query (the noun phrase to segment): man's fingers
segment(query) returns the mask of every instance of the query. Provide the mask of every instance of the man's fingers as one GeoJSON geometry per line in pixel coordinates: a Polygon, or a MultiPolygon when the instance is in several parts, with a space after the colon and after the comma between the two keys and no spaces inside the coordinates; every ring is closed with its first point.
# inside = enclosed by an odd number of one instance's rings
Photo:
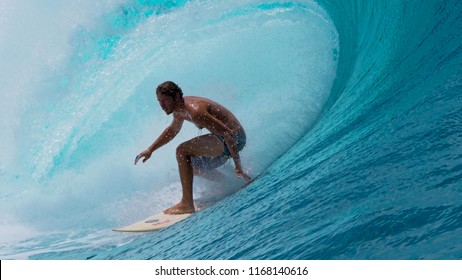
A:
{"type": "Polygon", "coordinates": [[[143,152],[136,156],[135,161],[135,165],[137,164],[139,160],[143,158],[143,163],[147,161],[151,156],[151,154],[146,152],[147,151],[143,152]]]}
{"type": "Polygon", "coordinates": [[[135,164],[134,162],[135,166],[139,160],[141,156],[139,155],[137,155],[135,159],[135,164]]]}
{"type": "Polygon", "coordinates": [[[143,158],[144,156],[143,163],[144,163],[152,156],[148,154],[149,155],[144,155],[143,158]]]}
{"type": "Polygon", "coordinates": [[[247,183],[250,183],[252,181],[251,177],[246,174],[246,173],[239,171],[238,172],[237,170],[236,175],[239,177],[247,181],[247,183]]]}

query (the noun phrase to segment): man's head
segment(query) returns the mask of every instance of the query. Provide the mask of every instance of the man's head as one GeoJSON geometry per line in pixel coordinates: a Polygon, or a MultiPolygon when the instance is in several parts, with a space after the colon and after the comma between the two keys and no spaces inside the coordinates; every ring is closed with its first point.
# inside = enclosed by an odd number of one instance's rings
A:
{"type": "Polygon", "coordinates": [[[174,99],[176,99],[177,95],[181,100],[183,97],[183,93],[181,89],[178,85],[173,82],[169,81],[166,81],[158,86],[156,90],[156,94],[159,95],[159,94],[172,97],[174,99]]]}
{"type": "Polygon", "coordinates": [[[156,94],[160,105],[167,115],[172,114],[175,109],[181,103],[183,99],[183,94],[181,88],[176,84],[170,81],[166,81],[158,86],[156,90],[156,94]]]}

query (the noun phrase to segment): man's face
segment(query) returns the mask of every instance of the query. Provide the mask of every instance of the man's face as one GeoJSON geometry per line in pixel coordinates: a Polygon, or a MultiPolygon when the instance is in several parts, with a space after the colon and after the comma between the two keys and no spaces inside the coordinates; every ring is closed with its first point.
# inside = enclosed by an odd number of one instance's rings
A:
{"type": "Polygon", "coordinates": [[[168,96],[160,94],[157,94],[157,99],[161,107],[165,112],[168,116],[169,115],[174,112],[175,106],[175,101],[173,97],[168,96]]]}

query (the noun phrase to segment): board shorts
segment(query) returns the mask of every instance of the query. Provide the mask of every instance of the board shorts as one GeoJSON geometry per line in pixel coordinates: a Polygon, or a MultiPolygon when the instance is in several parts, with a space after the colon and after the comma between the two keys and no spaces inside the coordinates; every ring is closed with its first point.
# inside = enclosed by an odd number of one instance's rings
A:
{"type": "MultiPolygon", "coordinates": [[[[231,156],[229,149],[226,144],[223,137],[215,134],[209,134],[214,136],[222,142],[224,146],[224,151],[220,156],[212,157],[198,156],[200,157],[191,157],[191,163],[194,168],[201,170],[211,170],[221,166],[226,163],[231,156]]],[[[239,152],[243,149],[246,143],[246,134],[239,134],[234,138],[237,144],[237,148],[239,152]]]]}

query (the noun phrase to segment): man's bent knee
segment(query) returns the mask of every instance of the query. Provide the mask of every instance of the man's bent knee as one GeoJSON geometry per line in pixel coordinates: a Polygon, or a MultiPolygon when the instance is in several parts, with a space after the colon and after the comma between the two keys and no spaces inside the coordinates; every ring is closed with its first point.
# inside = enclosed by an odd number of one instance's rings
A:
{"type": "Polygon", "coordinates": [[[183,143],[179,145],[176,150],[176,156],[178,161],[183,160],[188,160],[190,157],[188,150],[185,143],[183,143]]]}

